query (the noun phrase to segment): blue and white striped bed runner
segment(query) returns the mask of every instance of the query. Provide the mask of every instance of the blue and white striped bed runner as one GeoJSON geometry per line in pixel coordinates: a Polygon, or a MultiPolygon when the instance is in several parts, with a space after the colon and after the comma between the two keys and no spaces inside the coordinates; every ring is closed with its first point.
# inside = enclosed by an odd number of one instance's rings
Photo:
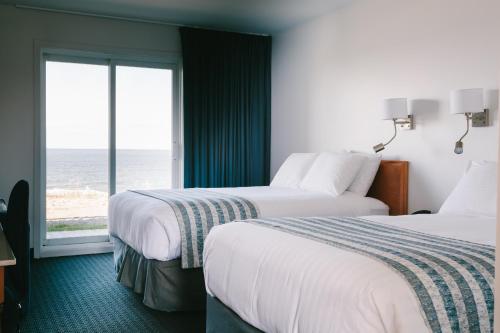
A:
{"type": "Polygon", "coordinates": [[[493,332],[494,290],[494,271],[495,247],[430,235],[357,218],[279,218],[250,220],[246,222],[276,229],[370,257],[387,265],[402,276],[409,283],[418,299],[429,329],[433,332],[493,332]]]}
{"type": "Polygon", "coordinates": [[[144,191],[130,191],[132,192],[157,199],[166,203],[171,206],[176,216],[180,228],[181,238],[181,256],[182,268],[195,268],[203,266],[202,257],[204,241],[210,229],[214,226],[242,219],[257,218],[261,216],[257,206],[249,200],[241,197],[225,194],[204,189],[184,189],[182,190],[156,191],[152,190],[144,191]]]}

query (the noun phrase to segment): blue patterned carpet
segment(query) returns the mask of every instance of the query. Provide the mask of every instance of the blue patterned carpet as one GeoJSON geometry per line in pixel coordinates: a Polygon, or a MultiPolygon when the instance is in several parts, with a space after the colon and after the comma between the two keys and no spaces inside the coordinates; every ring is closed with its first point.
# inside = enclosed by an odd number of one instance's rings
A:
{"type": "Polygon", "coordinates": [[[151,310],[142,304],[140,296],[116,282],[112,254],[94,255],[56,258],[34,260],[32,268],[32,301],[29,313],[22,325],[21,332],[154,332],[167,332],[171,333],[184,332],[204,332],[204,315],[200,313],[178,313],[174,314],[151,310]]]}

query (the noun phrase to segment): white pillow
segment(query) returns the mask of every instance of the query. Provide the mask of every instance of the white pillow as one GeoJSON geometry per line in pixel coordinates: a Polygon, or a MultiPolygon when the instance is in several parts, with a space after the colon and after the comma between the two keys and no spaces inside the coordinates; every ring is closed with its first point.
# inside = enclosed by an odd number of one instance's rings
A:
{"type": "Polygon", "coordinates": [[[363,157],[342,153],[321,153],[317,157],[304,178],[300,184],[300,188],[306,190],[322,192],[337,196],[341,194],[351,185],[363,162],[363,157]]]}
{"type": "Polygon", "coordinates": [[[496,217],[497,179],[497,162],[491,162],[483,161],[481,162],[472,162],[466,174],[462,176],[459,182],[445,201],[439,211],[440,214],[469,215],[476,215],[481,216],[496,217]]]}
{"type": "Polygon", "coordinates": [[[362,153],[354,152],[350,152],[352,154],[363,157],[363,163],[354,180],[347,190],[354,193],[358,194],[362,196],[366,196],[372,184],[380,165],[381,160],[381,156],[377,154],[362,153]]]}
{"type": "Polygon", "coordinates": [[[317,153],[294,153],[289,156],[281,166],[271,182],[270,186],[279,187],[295,188],[299,188],[299,185],[308,171],[317,156],[317,153]]]}

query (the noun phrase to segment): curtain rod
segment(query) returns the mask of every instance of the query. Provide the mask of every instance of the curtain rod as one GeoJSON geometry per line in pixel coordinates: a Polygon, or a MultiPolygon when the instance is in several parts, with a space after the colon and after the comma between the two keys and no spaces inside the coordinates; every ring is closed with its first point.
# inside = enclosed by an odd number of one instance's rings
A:
{"type": "Polygon", "coordinates": [[[232,30],[227,30],[210,27],[199,26],[193,25],[189,25],[158,20],[146,19],[130,17],[101,14],[82,11],[78,11],[59,9],[48,8],[33,6],[16,4],[15,7],[21,9],[25,9],[42,11],[74,15],[87,16],[91,17],[109,19],[127,21],[139,23],[147,23],[152,24],[172,26],[179,27],[189,27],[203,29],[209,29],[217,31],[237,33],[253,35],[270,37],[270,34],[259,33],[249,32],[244,32],[232,30]]]}

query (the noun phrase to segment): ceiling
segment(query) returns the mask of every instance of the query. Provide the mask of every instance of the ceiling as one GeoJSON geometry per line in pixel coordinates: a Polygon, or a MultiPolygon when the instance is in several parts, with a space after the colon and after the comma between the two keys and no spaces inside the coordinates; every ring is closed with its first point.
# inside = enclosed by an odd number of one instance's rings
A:
{"type": "Polygon", "coordinates": [[[270,34],[288,28],[312,18],[333,10],[348,3],[353,0],[69,0],[0,0],[0,4],[11,4],[49,9],[134,19],[147,20],[173,24],[194,26],[244,32],[270,34]]]}

